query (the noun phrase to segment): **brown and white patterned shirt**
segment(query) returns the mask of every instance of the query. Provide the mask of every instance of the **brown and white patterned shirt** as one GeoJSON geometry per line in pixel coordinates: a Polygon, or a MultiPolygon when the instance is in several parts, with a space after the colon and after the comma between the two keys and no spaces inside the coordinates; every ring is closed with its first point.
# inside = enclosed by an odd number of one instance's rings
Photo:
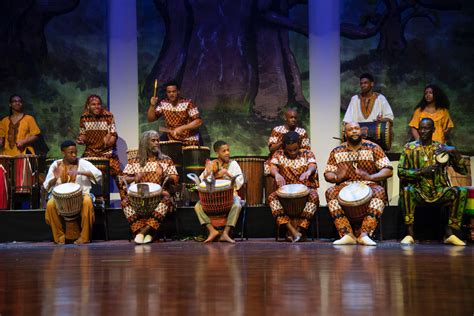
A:
{"type": "Polygon", "coordinates": [[[129,161],[124,170],[123,173],[128,176],[134,176],[138,173],[142,173],[144,175],[140,182],[149,182],[156,183],[161,185],[166,177],[172,175],[179,175],[173,162],[170,158],[159,159],[156,157],[150,157],[147,161],[144,167],[140,167],[140,163],[138,158],[129,160],[129,161]]]}
{"type": "MultiPolygon", "coordinates": [[[[281,125],[274,128],[273,128],[270,136],[268,141],[268,145],[269,147],[277,143],[278,143],[282,142],[283,138],[284,135],[290,131],[285,125],[281,125]]],[[[301,149],[311,150],[310,149],[310,140],[305,129],[296,126],[295,130],[299,135],[299,145],[301,149]]]]}
{"type": "Polygon", "coordinates": [[[355,171],[355,167],[364,170],[370,174],[374,174],[384,168],[392,168],[390,161],[385,154],[379,145],[367,140],[362,140],[361,146],[356,152],[347,147],[347,143],[343,143],[332,150],[329,157],[324,173],[331,172],[337,172],[339,166],[343,164],[348,164],[349,166],[346,182],[352,182],[359,181],[368,184],[375,183],[371,181],[364,181],[355,171]]]}
{"type": "Polygon", "coordinates": [[[101,113],[97,116],[92,114],[87,111],[82,114],[80,120],[80,135],[84,135],[86,148],[83,157],[96,157],[111,158],[115,152],[116,148],[115,144],[111,146],[106,147],[104,143],[104,137],[109,133],[113,136],[117,137],[117,135],[114,117],[112,113],[106,110],[102,109],[101,113]]]}
{"type": "MultiPolygon", "coordinates": [[[[157,118],[164,116],[166,127],[172,129],[188,124],[196,119],[200,119],[200,114],[198,109],[190,99],[180,98],[176,106],[173,105],[169,100],[165,99],[161,100],[155,107],[155,114],[157,118]]],[[[168,134],[169,139],[183,142],[185,146],[199,145],[199,138],[197,130],[186,130],[183,136],[175,138],[170,134],[168,134]]]]}
{"type": "Polygon", "coordinates": [[[315,155],[311,151],[307,150],[300,150],[296,158],[292,159],[286,156],[282,148],[279,150],[275,151],[271,159],[270,166],[275,166],[278,168],[279,172],[284,178],[287,184],[293,184],[300,183],[305,185],[310,188],[319,188],[319,177],[316,162],[315,155]],[[316,167],[315,173],[307,180],[302,182],[298,179],[308,168],[308,164],[314,163],[316,167]]]}

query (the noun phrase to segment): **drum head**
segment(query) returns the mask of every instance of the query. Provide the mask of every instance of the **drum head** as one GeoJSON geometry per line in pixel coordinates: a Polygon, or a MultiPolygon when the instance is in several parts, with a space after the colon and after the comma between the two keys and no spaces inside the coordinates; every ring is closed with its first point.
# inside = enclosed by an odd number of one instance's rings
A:
{"type": "Polygon", "coordinates": [[[277,194],[279,197],[288,198],[294,198],[301,197],[305,196],[309,194],[309,190],[305,185],[301,184],[289,184],[283,186],[277,190],[277,194]]]}
{"type": "Polygon", "coordinates": [[[368,198],[372,197],[372,191],[370,187],[363,183],[359,182],[357,183],[353,183],[343,188],[339,193],[338,199],[340,204],[350,206],[356,206],[361,205],[366,203],[368,198]]]}
{"type": "MultiPolygon", "coordinates": [[[[221,179],[217,179],[215,183],[215,188],[218,189],[224,189],[230,187],[231,181],[229,180],[221,179]]],[[[201,182],[199,186],[202,189],[206,189],[206,184],[205,182],[201,182]]]]}
{"type": "Polygon", "coordinates": [[[55,187],[54,186],[53,192],[57,193],[58,194],[66,194],[78,191],[80,189],[80,185],[76,183],[63,183],[65,184],[61,184],[55,187]]]}
{"type": "MultiPolygon", "coordinates": [[[[150,193],[154,193],[161,192],[162,189],[160,185],[155,183],[145,182],[140,184],[147,184],[149,187],[149,191],[150,193]]],[[[133,183],[135,184],[130,185],[130,186],[128,189],[129,192],[138,193],[137,184],[133,183]]]]}
{"type": "Polygon", "coordinates": [[[448,162],[449,160],[449,154],[445,153],[447,152],[442,152],[444,153],[441,153],[435,156],[436,161],[441,164],[444,164],[448,162]]]}

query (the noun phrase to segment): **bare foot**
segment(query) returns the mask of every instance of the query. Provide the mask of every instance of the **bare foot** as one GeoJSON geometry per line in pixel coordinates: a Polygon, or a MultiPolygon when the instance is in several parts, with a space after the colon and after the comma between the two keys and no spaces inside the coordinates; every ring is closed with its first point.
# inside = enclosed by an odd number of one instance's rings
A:
{"type": "Polygon", "coordinates": [[[220,238],[219,242],[220,241],[225,241],[231,243],[235,243],[235,239],[234,241],[228,234],[224,232],[220,238]]]}
{"type": "Polygon", "coordinates": [[[82,239],[82,237],[79,237],[74,243],[74,244],[79,245],[89,243],[89,241],[87,240],[82,239]]]}
{"type": "Polygon", "coordinates": [[[65,235],[63,235],[59,237],[57,242],[55,243],[59,245],[64,245],[65,243],[65,235]]]}
{"type": "Polygon", "coordinates": [[[205,243],[207,243],[213,241],[219,234],[220,233],[216,230],[212,231],[210,231],[208,237],[204,242],[205,243]]]}

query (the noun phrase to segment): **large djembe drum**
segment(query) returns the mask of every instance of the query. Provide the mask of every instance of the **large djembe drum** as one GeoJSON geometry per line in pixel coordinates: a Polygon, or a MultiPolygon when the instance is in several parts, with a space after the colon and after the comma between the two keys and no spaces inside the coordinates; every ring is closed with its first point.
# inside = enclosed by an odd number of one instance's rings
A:
{"type": "Polygon", "coordinates": [[[230,180],[216,179],[213,187],[203,182],[197,187],[201,205],[205,213],[210,217],[212,225],[216,227],[221,226],[225,226],[227,220],[227,216],[233,204],[234,198],[234,191],[230,180]]]}
{"type": "Polygon", "coordinates": [[[237,157],[233,158],[239,163],[243,173],[246,177],[246,182],[247,188],[246,193],[246,199],[247,205],[252,206],[257,206],[262,205],[263,197],[264,165],[265,159],[257,157],[237,157]]]}
{"type": "Polygon", "coordinates": [[[58,211],[65,221],[65,236],[66,240],[75,240],[79,238],[81,230],[80,231],[79,216],[82,208],[83,194],[81,185],[74,183],[65,183],[54,187],[52,194],[58,211]]]}
{"type": "Polygon", "coordinates": [[[305,185],[301,184],[288,184],[279,188],[276,193],[283,208],[285,214],[292,218],[296,218],[300,217],[303,210],[307,201],[310,190],[305,185]]]}
{"type": "MultiPolygon", "coordinates": [[[[359,124],[361,129],[361,133],[362,137],[367,139],[378,144],[384,151],[389,151],[391,147],[393,135],[392,128],[393,125],[391,121],[375,121],[373,122],[360,122],[359,124]]],[[[343,132],[343,140],[346,141],[344,131],[343,132]]]]}
{"type": "Polygon", "coordinates": [[[361,182],[356,182],[348,185],[341,190],[337,198],[339,203],[342,207],[346,216],[347,216],[349,220],[355,223],[359,223],[363,220],[367,213],[367,209],[369,204],[372,197],[372,189],[367,185],[361,182]]]}
{"type": "Polygon", "coordinates": [[[133,184],[128,188],[128,199],[131,205],[134,209],[137,214],[141,217],[149,217],[159,204],[161,200],[162,188],[159,184],[147,182],[143,183],[133,184]]]}
{"type": "Polygon", "coordinates": [[[180,182],[183,182],[184,178],[183,169],[183,146],[182,142],[173,140],[169,140],[171,141],[160,141],[160,149],[162,153],[170,157],[174,164],[177,170],[178,174],[180,178],[180,182]]]}

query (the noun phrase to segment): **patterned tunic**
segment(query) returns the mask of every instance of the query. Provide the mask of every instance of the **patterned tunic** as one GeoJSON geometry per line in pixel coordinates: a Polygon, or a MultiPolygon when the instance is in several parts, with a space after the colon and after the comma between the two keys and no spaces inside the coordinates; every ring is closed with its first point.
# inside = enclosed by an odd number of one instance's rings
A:
{"type": "Polygon", "coordinates": [[[379,145],[367,140],[362,140],[361,146],[356,152],[347,147],[347,143],[344,143],[332,150],[326,167],[325,172],[336,172],[341,165],[348,165],[349,167],[346,175],[348,179],[341,183],[329,188],[326,192],[326,198],[328,203],[328,207],[337,229],[341,237],[349,233],[353,233],[351,225],[337,199],[340,191],[346,186],[354,182],[361,182],[370,186],[373,192],[373,196],[369,204],[366,215],[362,223],[361,232],[365,232],[369,234],[373,233],[385,206],[386,198],[385,192],[383,188],[372,181],[363,180],[360,176],[356,174],[355,166],[359,169],[363,170],[370,174],[374,174],[384,168],[393,169],[389,160],[379,145]]]}
{"type": "MultiPolygon", "coordinates": [[[[163,114],[167,128],[172,129],[188,124],[196,119],[200,119],[200,114],[198,108],[188,99],[180,98],[176,106],[166,99],[160,101],[155,108],[155,114],[158,119],[163,114]]],[[[197,130],[186,130],[182,136],[175,138],[170,134],[168,134],[169,139],[183,142],[185,146],[199,145],[199,136],[197,130]]]]}
{"type": "MultiPolygon", "coordinates": [[[[401,192],[406,224],[413,224],[414,220],[415,209],[417,205],[433,203],[444,204],[450,204],[449,224],[451,228],[459,229],[467,199],[467,189],[464,187],[452,187],[449,181],[447,173],[446,165],[442,165],[429,175],[421,175],[420,170],[429,166],[437,165],[434,152],[442,145],[438,142],[433,141],[431,145],[423,147],[420,141],[415,141],[406,144],[399,161],[398,174],[401,180],[404,181],[401,192]]],[[[458,162],[451,158],[448,163],[453,167],[455,171],[461,174],[467,174],[467,170],[465,166],[464,159],[461,158],[458,162]]]]}
{"type": "Polygon", "coordinates": [[[276,166],[279,172],[284,178],[287,184],[295,184],[300,183],[306,185],[310,190],[310,194],[303,210],[299,218],[290,218],[285,212],[276,192],[274,192],[269,196],[268,201],[273,215],[278,225],[286,224],[291,221],[297,226],[307,229],[309,226],[311,218],[313,217],[319,205],[319,198],[316,190],[319,186],[319,180],[317,168],[316,168],[315,172],[308,180],[302,181],[298,180],[301,174],[308,170],[308,164],[316,164],[316,160],[314,154],[308,150],[301,150],[295,159],[291,159],[287,157],[282,149],[275,152],[271,160],[271,166],[276,166]]]}
{"type": "MultiPolygon", "coordinates": [[[[284,135],[290,131],[285,125],[281,125],[274,128],[273,128],[270,136],[268,141],[268,145],[269,147],[275,144],[280,143],[282,142],[283,138],[284,135]]],[[[299,127],[295,127],[297,129],[293,130],[299,134],[299,145],[301,149],[311,150],[310,149],[310,140],[305,129],[299,127]]]]}
{"type": "MultiPolygon", "coordinates": [[[[163,182],[166,176],[174,175],[178,174],[175,166],[172,160],[168,158],[162,159],[160,160],[154,157],[148,159],[148,160],[144,167],[141,167],[138,159],[131,159],[126,166],[123,172],[125,176],[135,176],[138,172],[143,174],[141,181],[144,182],[150,182],[162,185],[163,182]]],[[[135,210],[131,205],[127,197],[122,204],[125,215],[130,224],[133,233],[137,233],[144,227],[148,225],[155,229],[159,227],[168,212],[171,211],[173,206],[171,200],[167,198],[163,198],[159,205],[151,213],[149,218],[139,217],[135,210]]]]}

